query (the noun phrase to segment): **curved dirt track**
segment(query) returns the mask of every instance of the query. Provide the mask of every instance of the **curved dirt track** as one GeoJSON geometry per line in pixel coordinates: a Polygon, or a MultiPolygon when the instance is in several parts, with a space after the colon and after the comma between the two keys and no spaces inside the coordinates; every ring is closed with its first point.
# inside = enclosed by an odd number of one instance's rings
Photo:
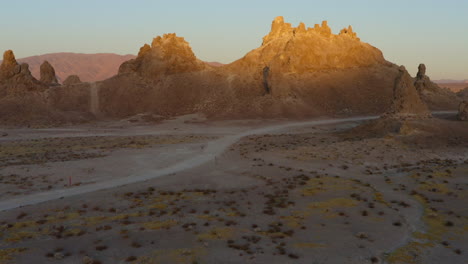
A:
{"type": "Polygon", "coordinates": [[[26,206],[73,196],[80,195],[101,190],[114,188],[130,184],[149,180],[167,175],[172,174],[196,167],[215,159],[215,157],[221,154],[230,146],[244,137],[257,134],[263,134],[287,128],[295,127],[331,124],[354,121],[363,121],[377,118],[377,116],[368,116],[364,117],[359,117],[340,119],[317,120],[282,124],[265,127],[227,136],[208,142],[205,148],[201,154],[162,169],[151,170],[139,175],[129,175],[128,177],[107,181],[99,182],[94,184],[44,192],[24,196],[8,200],[0,201],[0,211],[4,211],[26,206]]]}
{"type": "MultiPolygon", "coordinates": [[[[378,116],[365,116],[363,117],[358,117],[339,119],[316,120],[299,122],[295,122],[269,126],[227,136],[208,142],[201,154],[191,158],[182,161],[162,169],[156,169],[147,171],[143,174],[135,175],[129,175],[128,177],[107,181],[98,182],[94,184],[56,190],[22,196],[17,198],[0,201],[0,211],[4,211],[26,206],[73,196],[80,195],[101,190],[114,188],[130,184],[149,180],[167,175],[172,174],[196,167],[215,159],[215,157],[221,154],[230,146],[234,144],[242,138],[248,136],[268,133],[279,130],[295,127],[334,124],[346,122],[364,121],[378,118],[378,116]]],[[[440,114],[445,112],[437,112],[440,114]]]]}

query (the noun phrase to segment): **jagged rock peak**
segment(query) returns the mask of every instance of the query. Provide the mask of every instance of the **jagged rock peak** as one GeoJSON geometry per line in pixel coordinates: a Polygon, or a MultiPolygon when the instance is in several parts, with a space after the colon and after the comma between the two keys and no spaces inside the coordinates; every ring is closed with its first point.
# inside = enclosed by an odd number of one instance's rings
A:
{"type": "Polygon", "coordinates": [[[15,56],[12,50],[8,50],[4,52],[3,57],[2,67],[5,66],[12,65],[16,66],[18,64],[15,58],[15,56]]]}
{"type": "Polygon", "coordinates": [[[418,69],[417,78],[419,79],[423,79],[426,75],[426,68],[425,64],[421,64],[423,63],[419,64],[418,69]]]}
{"type": "Polygon", "coordinates": [[[352,26],[350,25],[349,24],[348,28],[345,28],[340,31],[339,35],[342,36],[348,36],[352,38],[355,38],[359,40],[358,36],[357,38],[357,33],[354,32],[352,26]]]}
{"type": "Polygon", "coordinates": [[[414,84],[416,88],[420,94],[423,94],[427,92],[435,92],[443,90],[436,84],[437,83],[432,82],[428,76],[426,74],[426,65],[421,63],[418,67],[418,71],[416,76],[414,80],[414,84]]]}
{"type": "Polygon", "coordinates": [[[292,27],[290,23],[284,23],[284,17],[280,16],[276,17],[272,23],[271,30],[269,34],[263,38],[263,46],[269,42],[274,39],[285,36],[293,36],[297,34],[318,34],[324,37],[341,36],[346,36],[358,39],[356,34],[353,30],[351,26],[342,30],[339,35],[333,35],[331,29],[328,25],[328,21],[322,21],[321,25],[317,24],[312,28],[306,28],[305,24],[302,22],[299,23],[298,27],[292,27]]]}
{"type": "Polygon", "coordinates": [[[67,77],[63,83],[63,85],[71,85],[78,84],[82,83],[82,82],[79,77],[80,76],[75,75],[71,75],[67,77]]]}
{"type": "Polygon", "coordinates": [[[48,85],[57,85],[58,83],[58,81],[56,77],[55,70],[51,64],[47,61],[44,61],[40,67],[40,81],[48,85]]]}
{"type": "Polygon", "coordinates": [[[173,33],[155,37],[150,45],[146,44],[140,48],[140,50],[136,59],[128,61],[122,64],[119,70],[119,74],[128,73],[137,73],[146,77],[153,78],[163,74],[171,74],[194,71],[200,70],[206,67],[205,63],[198,60],[192,50],[188,42],[183,37],[179,37],[174,33],[173,33]]]}
{"type": "Polygon", "coordinates": [[[31,75],[30,71],[29,70],[29,65],[25,63],[20,64],[16,61],[15,56],[12,50],[6,50],[3,55],[3,59],[2,63],[0,67],[0,80],[3,79],[8,79],[18,74],[27,75],[31,75]]]}
{"type": "Polygon", "coordinates": [[[174,33],[169,34],[165,34],[161,37],[162,36],[157,36],[153,41],[151,45],[151,50],[158,50],[162,52],[164,56],[170,56],[175,55],[183,57],[188,59],[197,60],[189,44],[183,37],[179,37],[174,33]]]}
{"type": "Polygon", "coordinates": [[[383,117],[400,118],[426,118],[432,116],[426,104],[422,100],[413,82],[413,78],[409,74],[404,66],[400,66],[399,71],[399,76],[395,79],[394,88],[394,96],[390,110],[385,113],[383,117]]]}

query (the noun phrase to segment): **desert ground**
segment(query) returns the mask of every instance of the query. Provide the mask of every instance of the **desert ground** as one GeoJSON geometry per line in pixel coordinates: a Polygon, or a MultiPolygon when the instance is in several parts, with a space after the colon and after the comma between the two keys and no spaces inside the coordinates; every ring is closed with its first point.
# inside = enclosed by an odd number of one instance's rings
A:
{"type": "MultiPolygon", "coordinates": [[[[443,140],[410,133],[371,137],[349,132],[352,128],[377,117],[327,118],[293,121],[284,119],[260,120],[208,121],[196,114],[156,123],[125,120],[47,129],[15,128],[0,129],[0,263],[299,263],[467,263],[468,245],[468,139],[456,136],[443,140]]],[[[454,113],[437,113],[433,122],[454,122],[454,113]]]]}

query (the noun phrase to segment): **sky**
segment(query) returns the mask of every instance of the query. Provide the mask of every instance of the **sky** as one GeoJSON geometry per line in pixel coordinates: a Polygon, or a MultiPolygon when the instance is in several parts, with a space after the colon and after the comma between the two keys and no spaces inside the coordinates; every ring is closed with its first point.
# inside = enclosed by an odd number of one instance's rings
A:
{"type": "Polygon", "coordinates": [[[427,74],[433,79],[468,79],[468,0],[319,0],[231,0],[227,1],[217,0],[153,0],[24,0],[20,1],[0,0],[0,50],[13,49],[17,58],[59,52],[136,54],[143,43],[151,43],[153,37],[167,33],[176,33],[187,40],[198,58],[207,61],[231,62],[242,57],[251,50],[261,45],[262,37],[269,32],[272,20],[277,16],[284,16],[285,20],[296,26],[300,21],[310,27],[327,19],[334,33],[351,24],[361,40],[381,49],[386,59],[394,63],[405,66],[414,75],[420,62],[425,63],[428,69],[427,74]]]}

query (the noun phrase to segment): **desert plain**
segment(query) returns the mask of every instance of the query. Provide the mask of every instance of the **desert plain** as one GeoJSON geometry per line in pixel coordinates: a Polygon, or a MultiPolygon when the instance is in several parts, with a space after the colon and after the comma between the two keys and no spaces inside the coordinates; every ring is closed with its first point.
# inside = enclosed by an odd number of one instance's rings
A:
{"type": "MultiPolygon", "coordinates": [[[[45,129],[11,128],[2,130],[0,157],[0,262],[5,263],[463,263],[466,258],[468,218],[467,213],[468,134],[456,133],[467,129],[465,124],[443,137],[435,137],[424,132],[426,124],[409,126],[419,131],[384,135],[369,135],[353,128],[378,117],[330,118],[291,121],[286,119],[210,121],[199,115],[186,115],[169,120],[153,123],[131,120],[115,121],[45,129]]],[[[435,113],[430,123],[456,124],[453,112],[435,113]]]]}

